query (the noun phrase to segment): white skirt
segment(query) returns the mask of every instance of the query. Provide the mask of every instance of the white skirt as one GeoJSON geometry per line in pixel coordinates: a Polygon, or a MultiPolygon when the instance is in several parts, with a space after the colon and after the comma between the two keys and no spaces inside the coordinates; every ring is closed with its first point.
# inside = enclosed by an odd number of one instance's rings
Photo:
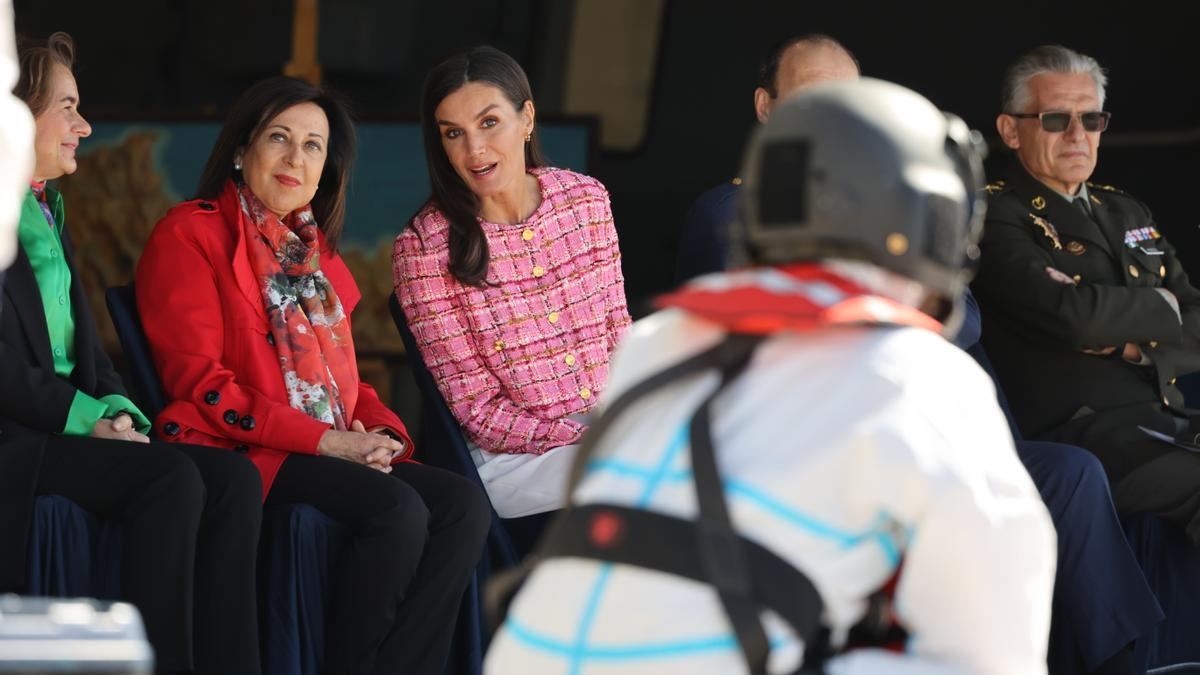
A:
{"type": "Polygon", "coordinates": [[[469,442],[473,460],[493,507],[501,518],[515,518],[565,508],[567,501],[567,485],[572,464],[580,446],[576,444],[554,448],[541,455],[522,453],[490,453],[469,442]]]}

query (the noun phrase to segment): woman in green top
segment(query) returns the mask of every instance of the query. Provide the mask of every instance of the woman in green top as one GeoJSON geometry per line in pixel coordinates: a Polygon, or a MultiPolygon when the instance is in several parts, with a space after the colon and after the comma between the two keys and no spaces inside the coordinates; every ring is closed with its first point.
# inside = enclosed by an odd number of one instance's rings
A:
{"type": "Polygon", "coordinates": [[[79,95],[72,71],[74,46],[66,33],[54,33],[44,45],[23,45],[19,54],[20,76],[15,92],[35,115],[35,168],[31,188],[24,199],[18,228],[19,252],[4,281],[4,314],[0,322],[0,531],[0,592],[23,590],[26,539],[34,496],[60,494],[102,517],[122,523],[121,598],[138,606],[157,656],[157,672],[259,673],[254,583],[261,491],[257,470],[246,458],[218,449],[152,441],[146,436],[151,424],[126,395],[122,383],[100,345],[87,299],[72,263],[72,247],[64,225],[63,199],[45,182],[76,171],[76,149],[92,129],[78,111],[79,95]]]}

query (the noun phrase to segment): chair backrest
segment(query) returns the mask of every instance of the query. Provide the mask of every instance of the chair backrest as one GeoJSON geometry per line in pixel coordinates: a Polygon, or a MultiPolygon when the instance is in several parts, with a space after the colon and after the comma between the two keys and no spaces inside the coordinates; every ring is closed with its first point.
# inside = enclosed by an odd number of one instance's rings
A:
{"type": "MultiPolygon", "coordinates": [[[[393,294],[389,301],[389,309],[405,347],[407,360],[422,399],[422,420],[419,439],[417,443],[418,458],[421,462],[447,470],[470,479],[484,489],[458,421],[451,412],[424,361],[397,297],[393,294]]],[[[489,533],[488,552],[491,560],[480,564],[493,569],[503,569],[519,562],[520,556],[501,520],[493,511],[493,524],[489,533]]]]}
{"type": "Polygon", "coordinates": [[[421,462],[449,470],[472,479],[482,486],[458,421],[451,412],[424,361],[397,298],[393,293],[389,301],[390,312],[405,347],[407,360],[422,399],[421,439],[418,443],[418,458],[421,462]]]}
{"type": "Polygon", "coordinates": [[[137,305],[133,282],[123,286],[117,286],[107,289],[105,297],[110,316],[128,363],[137,402],[143,413],[153,420],[166,405],[167,399],[155,369],[149,345],[143,330],[137,305]]]}

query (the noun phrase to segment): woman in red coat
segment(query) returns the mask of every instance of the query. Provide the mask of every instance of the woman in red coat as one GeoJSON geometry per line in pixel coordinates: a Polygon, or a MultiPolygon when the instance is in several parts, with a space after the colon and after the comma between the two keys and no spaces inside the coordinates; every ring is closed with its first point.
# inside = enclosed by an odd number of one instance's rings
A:
{"type": "Polygon", "coordinates": [[[462,477],[408,461],[413,445],[401,421],[358,376],[349,318],[361,296],[336,247],[344,216],[346,183],[355,152],[354,126],[342,103],[325,92],[293,78],[271,78],[252,87],[234,104],[201,178],[197,199],[176,206],[157,224],[136,271],[138,303],[159,374],[172,401],[154,423],[166,439],[228,448],[247,455],[260,470],[267,503],[309,503],[349,527],[355,538],[338,565],[329,612],[325,671],[331,673],[441,673],[458,604],[482,549],[490,514],[485,494],[462,477]]]}

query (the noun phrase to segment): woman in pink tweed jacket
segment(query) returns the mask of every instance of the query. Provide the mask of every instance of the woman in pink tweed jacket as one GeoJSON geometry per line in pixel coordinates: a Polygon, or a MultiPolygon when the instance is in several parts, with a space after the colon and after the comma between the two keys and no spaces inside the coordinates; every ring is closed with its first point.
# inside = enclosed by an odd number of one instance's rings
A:
{"type": "Polygon", "coordinates": [[[395,243],[393,267],[396,292],[425,362],[470,442],[475,462],[495,508],[502,517],[517,517],[559,508],[565,503],[566,477],[585,424],[582,419],[594,407],[607,382],[609,357],[630,321],[626,306],[618,245],[606,189],[596,180],[570,171],[544,167],[534,128],[535,113],[527,77],[512,57],[490,47],[478,47],[447,60],[430,71],[423,90],[422,123],[432,196],[395,243]]]}

